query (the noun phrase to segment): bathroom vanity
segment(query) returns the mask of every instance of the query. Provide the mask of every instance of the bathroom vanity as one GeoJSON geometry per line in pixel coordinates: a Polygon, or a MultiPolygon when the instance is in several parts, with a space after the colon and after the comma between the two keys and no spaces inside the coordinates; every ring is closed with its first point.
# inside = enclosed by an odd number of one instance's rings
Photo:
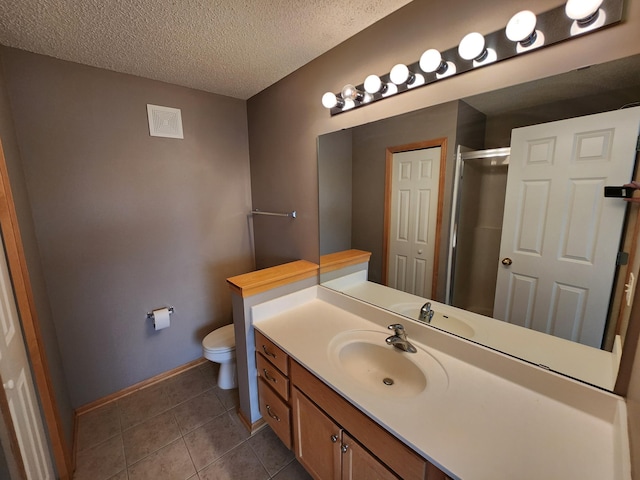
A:
{"type": "Polygon", "coordinates": [[[321,286],[315,286],[252,306],[261,414],[287,446],[293,449],[302,465],[317,478],[331,478],[482,479],[630,479],[630,466],[625,404],[623,398],[541,368],[321,286]],[[395,333],[387,326],[401,323],[417,353],[405,352],[386,344],[385,339],[395,333]]]}

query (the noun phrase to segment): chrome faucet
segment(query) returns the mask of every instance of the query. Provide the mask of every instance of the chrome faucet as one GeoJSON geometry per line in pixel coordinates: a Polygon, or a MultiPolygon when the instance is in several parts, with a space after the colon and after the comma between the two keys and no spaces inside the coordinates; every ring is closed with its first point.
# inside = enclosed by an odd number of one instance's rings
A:
{"type": "Polygon", "coordinates": [[[417,349],[407,340],[407,336],[403,325],[399,324],[392,324],[388,326],[388,330],[394,330],[394,335],[390,336],[386,339],[386,343],[395,347],[403,351],[411,353],[416,353],[417,349]]]}
{"type": "Polygon", "coordinates": [[[421,307],[418,319],[423,322],[428,323],[430,323],[432,319],[435,312],[431,308],[431,302],[427,302],[421,307]]]}

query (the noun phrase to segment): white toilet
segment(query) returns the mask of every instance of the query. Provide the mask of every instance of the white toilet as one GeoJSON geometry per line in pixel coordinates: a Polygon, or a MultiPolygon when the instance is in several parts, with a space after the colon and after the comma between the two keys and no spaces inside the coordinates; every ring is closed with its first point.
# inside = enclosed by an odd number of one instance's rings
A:
{"type": "Polygon", "coordinates": [[[202,341],[203,351],[204,357],[209,360],[220,364],[218,376],[218,387],[222,389],[232,389],[237,387],[235,344],[234,324],[230,324],[219,328],[208,334],[202,341]]]}

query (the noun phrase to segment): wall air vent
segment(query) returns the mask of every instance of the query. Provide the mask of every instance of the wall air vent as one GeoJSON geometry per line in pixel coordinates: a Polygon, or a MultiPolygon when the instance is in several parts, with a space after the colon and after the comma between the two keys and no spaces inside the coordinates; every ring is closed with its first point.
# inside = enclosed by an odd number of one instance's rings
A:
{"type": "Polygon", "coordinates": [[[150,137],[151,136],[173,138],[183,139],[183,132],[181,116],[181,110],[174,108],[147,104],[150,137]]]}

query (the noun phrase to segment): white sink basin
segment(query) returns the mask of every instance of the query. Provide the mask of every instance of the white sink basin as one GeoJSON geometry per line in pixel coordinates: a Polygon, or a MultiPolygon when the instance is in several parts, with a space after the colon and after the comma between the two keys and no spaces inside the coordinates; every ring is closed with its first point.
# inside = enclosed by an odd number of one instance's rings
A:
{"type": "MultiPolygon", "coordinates": [[[[447,331],[455,335],[470,339],[474,337],[475,331],[472,326],[463,320],[455,317],[443,315],[436,310],[430,324],[435,327],[447,331]]],[[[416,320],[418,319],[420,310],[423,304],[415,303],[401,303],[390,305],[389,310],[416,320]]]]}
{"type": "Polygon", "coordinates": [[[448,385],[448,378],[441,364],[431,355],[414,343],[418,350],[416,353],[404,352],[384,342],[391,333],[369,330],[352,330],[338,334],[329,344],[329,357],[334,366],[362,388],[373,394],[390,397],[413,397],[426,392],[445,391],[448,385]]]}

